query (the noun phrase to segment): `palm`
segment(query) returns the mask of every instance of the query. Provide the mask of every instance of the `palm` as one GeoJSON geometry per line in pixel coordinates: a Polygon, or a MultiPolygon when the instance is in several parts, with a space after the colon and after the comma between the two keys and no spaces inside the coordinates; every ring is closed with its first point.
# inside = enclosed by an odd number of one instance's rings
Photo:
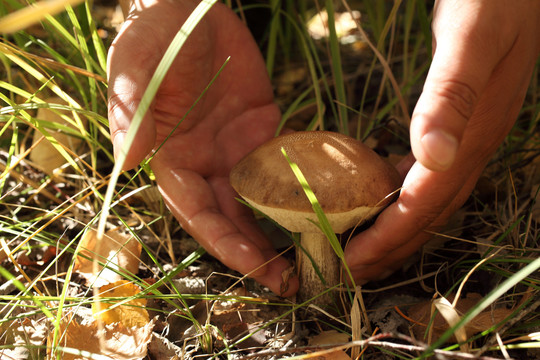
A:
{"type": "MultiPolygon", "coordinates": [[[[180,222],[208,251],[230,267],[253,276],[260,282],[279,292],[280,274],[287,266],[285,260],[274,261],[264,269],[256,269],[275,255],[270,244],[246,212],[234,198],[234,192],[228,183],[228,175],[232,166],[249,151],[273,136],[279,120],[279,112],[273,101],[272,91],[261,56],[247,29],[228,9],[218,3],[206,16],[188,39],[163,82],[144,121],[126,160],[126,168],[133,167],[152,150],[162,145],[151,164],[162,193],[171,210],[180,222]],[[192,111],[188,112],[229,57],[229,61],[219,76],[192,111]],[[175,128],[187,113],[186,118],[175,128]]],[[[125,132],[144,90],[136,86],[147,84],[152,73],[179,28],[194,6],[185,2],[164,2],[137,15],[137,21],[126,22],[126,29],[112,47],[110,62],[110,114],[112,135],[125,132]]]]}

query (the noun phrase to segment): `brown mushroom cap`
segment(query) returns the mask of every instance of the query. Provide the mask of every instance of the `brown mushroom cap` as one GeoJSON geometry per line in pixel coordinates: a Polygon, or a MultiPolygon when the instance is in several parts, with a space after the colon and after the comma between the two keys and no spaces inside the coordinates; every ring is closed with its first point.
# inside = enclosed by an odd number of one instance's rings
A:
{"type": "Polygon", "coordinates": [[[265,143],[243,158],[231,171],[230,182],[239,195],[254,207],[261,211],[292,232],[317,231],[315,226],[307,219],[317,222],[317,218],[299,182],[290,167],[281,150],[283,148],[292,161],[297,164],[304,175],[336,233],[341,233],[373,216],[388,203],[390,194],[400,187],[401,180],[397,170],[364,144],[350,137],[337,133],[322,131],[306,131],[279,136],[265,143]]]}

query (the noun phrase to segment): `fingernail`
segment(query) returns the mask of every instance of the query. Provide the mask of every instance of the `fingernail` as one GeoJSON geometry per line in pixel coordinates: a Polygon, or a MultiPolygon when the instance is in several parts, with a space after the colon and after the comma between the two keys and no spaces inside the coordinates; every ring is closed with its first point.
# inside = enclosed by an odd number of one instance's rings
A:
{"type": "Polygon", "coordinates": [[[121,153],[122,147],[123,146],[126,134],[125,132],[119,132],[115,134],[113,142],[113,148],[115,160],[118,160],[121,153]]]}
{"type": "Polygon", "coordinates": [[[448,169],[453,164],[458,148],[458,142],[456,138],[446,132],[439,130],[434,130],[427,133],[420,139],[424,150],[435,164],[443,170],[448,169]]]}

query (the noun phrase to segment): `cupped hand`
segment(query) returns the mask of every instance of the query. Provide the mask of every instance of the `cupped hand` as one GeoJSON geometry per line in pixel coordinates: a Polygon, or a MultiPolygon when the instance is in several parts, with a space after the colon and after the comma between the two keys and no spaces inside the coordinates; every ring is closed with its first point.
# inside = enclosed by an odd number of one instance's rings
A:
{"type": "Polygon", "coordinates": [[[462,205],[472,191],[482,171],[515,122],[524,100],[533,69],[540,50],[540,1],[507,1],[477,0],[473,1],[439,0],[435,5],[432,28],[434,37],[434,57],[421,95],[413,113],[410,132],[413,157],[408,158],[399,165],[405,179],[398,200],[382,212],[372,227],[352,239],[346,248],[346,260],[357,282],[387,277],[430,238],[430,230],[435,231],[445,224],[450,215],[462,205]]]}
{"type": "MultiPolygon", "coordinates": [[[[138,132],[133,146],[129,149],[124,167],[128,169],[135,166],[170,136],[155,155],[150,164],[164,199],[179,222],[207,251],[229,267],[252,277],[276,293],[286,296],[295,292],[299,282],[293,278],[286,287],[282,287],[282,275],[290,266],[285,259],[278,257],[271,244],[261,231],[248,210],[237,201],[228,180],[230,169],[239,159],[260,144],[272,137],[278,125],[280,113],[273,101],[272,90],[260,52],[247,29],[231,10],[218,3],[208,13],[190,36],[166,76],[138,132]],[[172,134],[173,130],[229,57],[230,61],[202,99],[172,134]]],[[[120,150],[132,118],[152,74],[172,39],[196,5],[196,1],[137,0],[109,52],[109,116],[111,132],[116,156],[120,150]]]]}

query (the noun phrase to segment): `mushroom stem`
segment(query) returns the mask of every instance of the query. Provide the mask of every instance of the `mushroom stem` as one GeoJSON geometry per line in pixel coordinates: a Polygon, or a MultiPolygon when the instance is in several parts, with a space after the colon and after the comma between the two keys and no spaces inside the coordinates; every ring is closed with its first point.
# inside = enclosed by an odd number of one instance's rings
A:
{"type": "MultiPolygon", "coordinates": [[[[297,298],[300,303],[309,300],[323,292],[329,287],[337,285],[340,279],[340,262],[328,240],[324,234],[320,232],[306,232],[301,234],[301,245],[303,249],[298,249],[297,254],[297,261],[298,265],[300,286],[297,298]],[[309,253],[314,262],[317,266],[327,285],[324,285],[312,264],[311,260],[305,253],[309,253]]],[[[328,294],[319,298],[316,303],[322,305],[329,305],[332,301],[332,296],[328,294]]]]}

